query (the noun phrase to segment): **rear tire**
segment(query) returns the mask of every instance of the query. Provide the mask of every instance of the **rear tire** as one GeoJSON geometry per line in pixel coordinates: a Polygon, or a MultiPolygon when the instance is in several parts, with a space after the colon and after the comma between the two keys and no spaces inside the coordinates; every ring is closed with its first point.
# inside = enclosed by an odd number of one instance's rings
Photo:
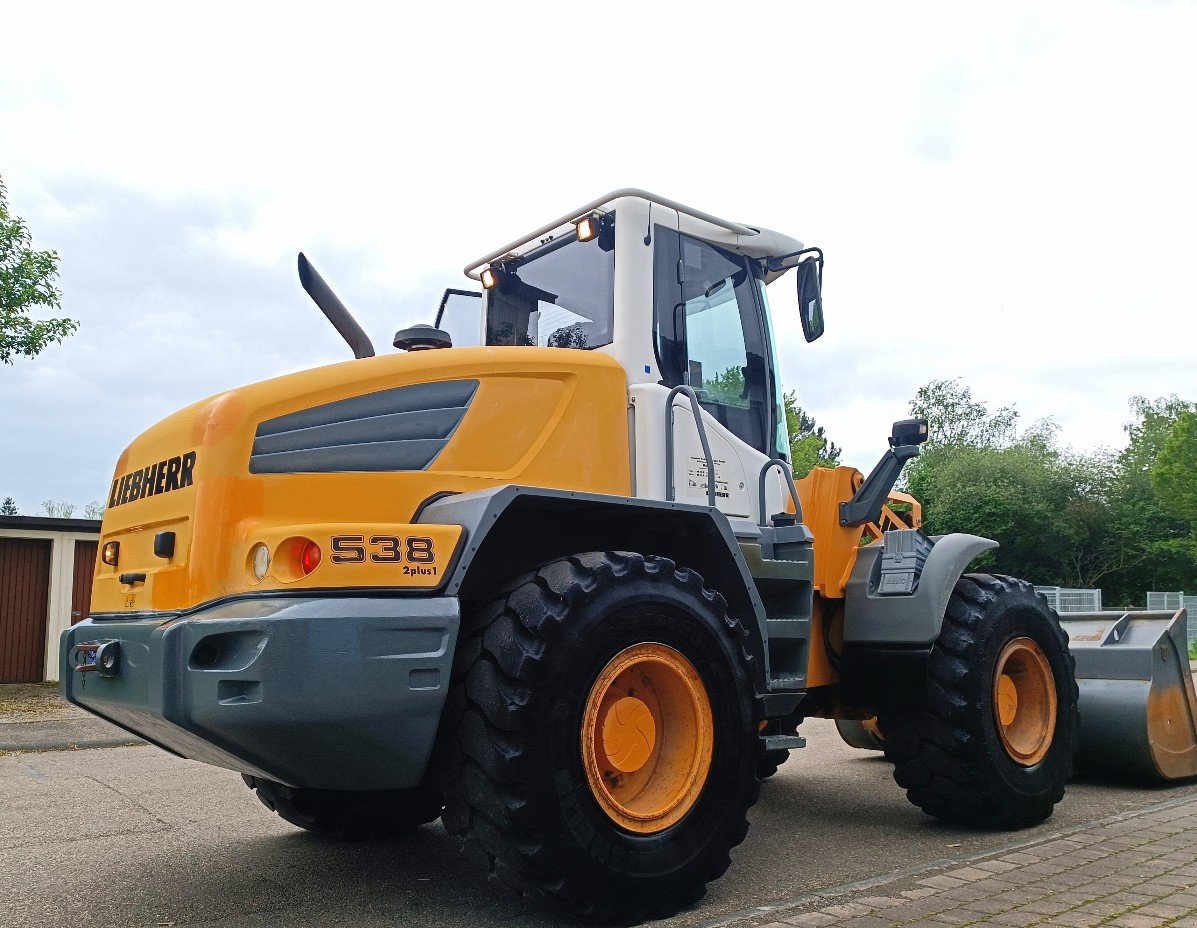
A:
{"type": "MultiPolygon", "coordinates": [[[[625,553],[589,553],[555,561],[513,582],[464,621],[444,722],[441,764],[453,779],[446,795],[445,828],[464,839],[463,854],[479,863],[494,880],[576,917],[625,924],[666,917],[697,901],[730,864],[729,850],[743,841],[748,829],[746,814],[760,793],[755,767],[757,737],[745,629],[727,614],[724,598],[704,588],[702,577],[665,559],[625,553]],[[594,732],[596,699],[612,667],[636,650],[681,655],[712,722],[701,741],[706,758],[681,805],[646,824],[620,824],[600,783],[618,790],[641,774],[640,767],[622,777],[596,771],[583,732],[594,732]]],[[[638,692],[628,689],[622,702],[640,695],[657,710],[667,705],[666,692],[645,676],[638,692]]],[[[672,768],[653,753],[642,769],[651,780],[672,768]]],[[[667,751],[662,740],[648,751],[667,751]]],[[[670,737],[657,721],[661,740],[670,737]]]]}
{"type": "Polygon", "coordinates": [[[891,709],[880,716],[885,754],[894,765],[894,777],[912,802],[930,815],[961,824],[1012,829],[1033,825],[1049,817],[1071,777],[1079,730],[1074,660],[1056,614],[1028,582],[1000,575],[967,574],[958,581],[950,599],[941,631],[931,651],[926,705],[917,709],[891,709]],[[1047,697],[1055,697],[1037,707],[1045,717],[1040,748],[1020,762],[1004,743],[1002,715],[995,698],[999,683],[998,662],[1017,642],[1026,640],[1044,659],[1047,697]]]}
{"type": "Polygon", "coordinates": [[[443,804],[440,791],[422,787],[398,790],[350,791],[293,788],[271,780],[243,775],[243,780],[265,806],[293,825],[322,836],[353,840],[362,840],[391,837],[412,832],[420,825],[434,821],[440,817],[443,804]]]}
{"type": "Polygon", "coordinates": [[[789,759],[790,752],[786,750],[766,750],[762,749],[758,757],[757,768],[758,776],[762,781],[773,776],[781,765],[789,759]]]}

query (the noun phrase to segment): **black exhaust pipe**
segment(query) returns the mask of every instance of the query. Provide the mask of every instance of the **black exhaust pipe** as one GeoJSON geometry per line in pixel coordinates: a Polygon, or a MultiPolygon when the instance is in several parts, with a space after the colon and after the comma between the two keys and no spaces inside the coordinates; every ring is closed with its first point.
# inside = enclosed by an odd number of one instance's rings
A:
{"type": "Polygon", "coordinates": [[[304,289],[329,320],[349,346],[357,359],[375,356],[376,352],[369,338],[350,312],[336,295],[302,252],[298,256],[298,271],[301,283],[304,289]]]}

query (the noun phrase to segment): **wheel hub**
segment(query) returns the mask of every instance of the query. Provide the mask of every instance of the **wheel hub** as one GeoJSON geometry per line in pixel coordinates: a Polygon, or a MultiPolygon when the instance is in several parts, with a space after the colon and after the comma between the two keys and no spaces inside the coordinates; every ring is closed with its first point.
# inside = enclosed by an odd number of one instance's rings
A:
{"type": "Polygon", "coordinates": [[[647,705],[637,697],[627,696],[619,699],[607,710],[602,725],[602,743],[604,759],[617,770],[630,773],[642,768],[651,755],[656,744],[656,723],[647,705]]]}
{"type": "Polygon", "coordinates": [[[993,698],[996,727],[1003,746],[1011,759],[1022,766],[1032,766],[1043,760],[1051,746],[1056,723],[1057,705],[1054,675],[1046,655],[1038,643],[1027,636],[1011,640],[1003,648],[996,663],[993,698]]]}
{"type": "Polygon", "coordinates": [[[582,760],[590,790],[603,812],[620,827],[638,834],[656,834],[681,820],[694,806],[702,792],[711,763],[714,737],[713,713],[703,681],[690,661],[677,650],[662,644],[647,642],[631,646],[613,657],[592,684],[583,715],[581,737],[582,760]]]}
{"type": "Polygon", "coordinates": [[[1002,674],[998,681],[997,704],[1000,724],[1005,728],[1012,724],[1017,714],[1018,702],[1018,696],[1017,687],[1012,677],[1008,674],[1002,674]]]}

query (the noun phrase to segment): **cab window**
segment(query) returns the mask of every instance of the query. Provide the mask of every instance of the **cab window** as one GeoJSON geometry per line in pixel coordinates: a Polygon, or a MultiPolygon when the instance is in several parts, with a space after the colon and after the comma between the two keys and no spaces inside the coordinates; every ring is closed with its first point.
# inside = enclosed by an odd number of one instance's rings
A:
{"type": "Polygon", "coordinates": [[[589,349],[605,346],[613,341],[615,256],[613,228],[608,225],[597,239],[581,242],[573,232],[502,265],[499,285],[487,291],[486,344],[495,346],[516,345],[589,349]]]}
{"type": "Polygon", "coordinates": [[[694,389],[702,405],[723,425],[754,448],[772,456],[775,436],[771,427],[772,400],[765,359],[768,350],[763,333],[759,303],[759,268],[746,258],[691,237],[658,226],[654,274],[654,306],[656,345],[659,365],[669,386],[685,383],[694,389]]]}

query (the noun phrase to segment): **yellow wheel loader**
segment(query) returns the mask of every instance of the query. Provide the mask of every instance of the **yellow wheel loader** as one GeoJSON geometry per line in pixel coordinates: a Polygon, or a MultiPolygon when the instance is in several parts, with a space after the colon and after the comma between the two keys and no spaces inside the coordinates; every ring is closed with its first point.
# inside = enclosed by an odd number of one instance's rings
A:
{"type": "MultiPolygon", "coordinates": [[[[895,423],[887,452],[868,476],[844,466],[793,480],[768,289],[793,270],[806,340],[822,334],[822,252],[779,233],[723,219],[640,190],[616,190],[472,262],[464,271],[481,289],[447,290],[434,322],[398,332],[397,353],[376,357],[369,338],[302,255],[300,281],[352,348],[357,359],[232,390],[194,404],[147,430],[120,456],[109,491],[90,617],[65,633],[61,679],[66,698],[176,754],[240,772],[266,805],[302,829],[355,838],[393,834],[439,818],[480,868],[517,891],[589,920],[631,922],[668,915],[696,901],[727,868],[763,781],[803,741],[797,727],[807,717],[837,718],[848,742],[885,750],[898,783],[925,812],[956,822],[1011,829],[1043,821],[1065,792],[1081,730],[1074,659],[1058,617],[1024,579],[964,571],[995,542],[968,535],[925,536],[917,502],[892,488],[928,433],[922,420],[895,423]]],[[[1094,698],[1120,710],[1141,699],[1122,721],[1152,746],[1157,716],[1173,726],[1166,776],[1193,774],[1192,682],[1151,697],[1159,669],[1176,665],[1152,635],[1184,636],[1183,615],[1166,632],[1138,626],[1133,616],[1079,629],[1092,646],[1081,681],[1103,684],[1094,698]]]]}

